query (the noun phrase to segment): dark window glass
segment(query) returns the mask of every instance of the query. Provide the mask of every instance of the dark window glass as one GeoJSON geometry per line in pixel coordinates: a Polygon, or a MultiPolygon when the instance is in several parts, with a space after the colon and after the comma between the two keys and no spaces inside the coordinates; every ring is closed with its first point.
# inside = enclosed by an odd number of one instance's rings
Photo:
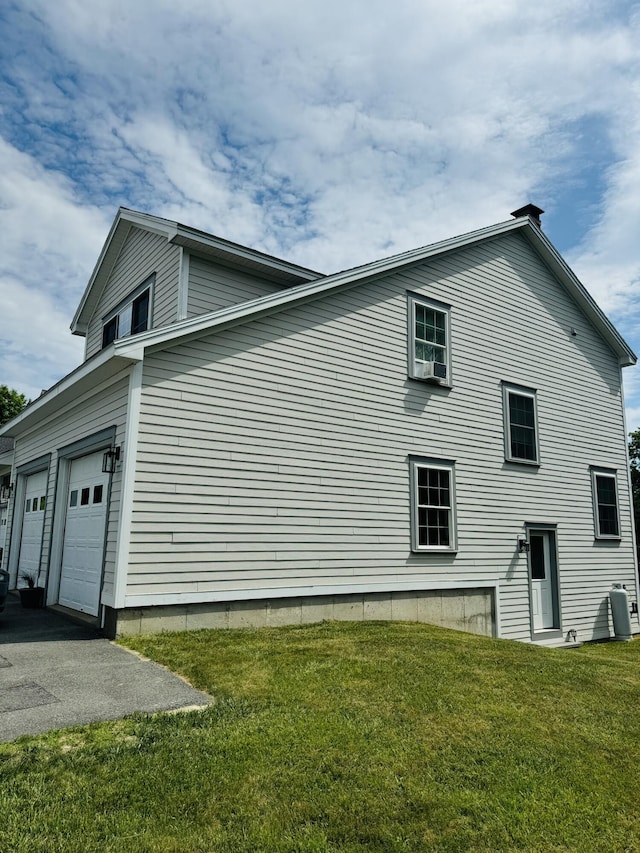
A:
{"type": "Polygon", "coordinates": [[[41,496],[40,498],[40,502],[39,507],[40,511],[44,511],[46,506],[46,496],[41,496]]]}
{"type": "Polygon", "coordinates": [[[544,580],[546,576],[545,571],[544,548],[542,536],[531,535],[530,541],[531,576],[533,580],[544,580]]]}
{"type": "Polygon", "coordinates": [[[70,494],[70,504],[69,502],[70,507],[74,507],[77,506],[78,495],[78,491],[77,490],[73,490],[70,494]]]}
{"type": "Polygon", "coordinates": [[[38,510],[38,499],[37,497],[32,499],[32,511],[34,511],[34,512],[38,510]]]}
{"type": "Polygon", "coordinates": [[[148,289],[133,301],[132,311],[131,334],[135,334],[147,330],[148,326],[149,300],[150,293],[148,289]]]}
{"type": "Polygon", "coordinates": [[[84,487],[81,492],[81,505],[83,506],[89,504],[90,494],[90,487],[84,487]]]}
{"type": "Polygon", "coordinates": [[[93,493],[93,503],[98,504],[102,502],[103,494],[103,485],[95,485],[93,493]]]}
{"type": "Polygon", "coordinates": [[[509,412],[511,458],[536,461],[537,457],[536,443],[534,401],[532,397],[510,393],[508,394],[509,412]]]}
{"type": "Polygon", "coordinates": [[[27,498],[25,505],[25,512],[27,512],[27,513],[31,511],[31,499],[29,498],[27,498]]]}
{"type": "Polygon", "coordinates": [[[596,476],[596,488],[599,529],[599,534],[603,536],[619,536],[619,531],[617,505],[616,487],[614,478],[609,476],[596,476]]]}
{"type": "Polygon", "coordinates": [[[118,318],[116,316],[104,325],[103,330],[102,347],[105,347],[115,340],[117,336],[118,318]]]}

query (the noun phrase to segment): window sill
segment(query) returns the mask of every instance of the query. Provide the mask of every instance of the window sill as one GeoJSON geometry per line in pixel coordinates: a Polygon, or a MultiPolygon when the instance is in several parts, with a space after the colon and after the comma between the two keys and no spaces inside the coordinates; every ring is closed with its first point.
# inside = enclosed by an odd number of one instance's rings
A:
{"type": "Polygon", "coordinates": [[[539,468],[542,462],[538,461],[521,459],[505,457],[504,461],[510,464],[517,465],[522,465],[530,467],[539,468]]]}
{"type": "Polygon", "coordinates": [[[410,553],[418,555],[433,554],[453,555],[457,554],[458,550],[457,548],[449,549],[432,547],[434,548],[423,547],[425,548],[412,548],[410,553]]]}
{"type": "Polygon", "coordinates": [[[439,387],[445,389],[450,389],[453,387],[451,381],[438,381],[437,379],[420,377],[407,373],[407,379],[414,381],[421,384],[428,385],[434,387],[439,387]]]}

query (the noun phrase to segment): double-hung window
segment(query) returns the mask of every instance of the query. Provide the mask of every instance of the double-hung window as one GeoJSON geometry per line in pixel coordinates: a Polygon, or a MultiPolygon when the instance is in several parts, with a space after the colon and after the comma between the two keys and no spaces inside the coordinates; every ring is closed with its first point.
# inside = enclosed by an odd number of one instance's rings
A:
{"type": "Polygon", "coordinates": [[[620,539],[620,531],[616,471],[612,470],[592,468],[591,472],[594,513],[595,535],[597,539],[620,539]]]}
{"type": "Polygon", "coordinates": [[[151,294],[153,280],[153,276],[123,301],[108,315],[103,320],[102,348],[105,347],[117,339],[140,333],[147,330],[150,325],[150,316],[151,294]]]}
{"type": "Polygon", "coordinates": [[[455,490],[454,475],[454,463],[440,460],[413,458],[410,462],[411,483],[412,551],[456,551],[456,540],[454,494],[455,490]]]}
{"type": "Polygon", "coordinates": [[[536,402],[536,394],[534,390],[503,384],[503,396],[505,439],[505,457],[507,461],[539,464],[538,433],[536,402]]]}
{"type": "Polygon", "coordinates": [[[428,380],[450,386],[451,367],[450,362],[450,307],[409,293],[409,332],[408,373],[411,378],[428,380]]]}

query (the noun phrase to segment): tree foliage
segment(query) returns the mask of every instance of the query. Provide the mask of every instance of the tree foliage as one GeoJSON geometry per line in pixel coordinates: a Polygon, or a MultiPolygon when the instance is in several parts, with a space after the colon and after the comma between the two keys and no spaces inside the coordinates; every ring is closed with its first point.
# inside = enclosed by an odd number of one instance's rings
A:
{"type": "Polygon", "coordinates": [[[4,425],[8,421],[20,414],[29,402],[25,396],[17,391],[5,385],[0,385],[0,426],[4,425]]]}

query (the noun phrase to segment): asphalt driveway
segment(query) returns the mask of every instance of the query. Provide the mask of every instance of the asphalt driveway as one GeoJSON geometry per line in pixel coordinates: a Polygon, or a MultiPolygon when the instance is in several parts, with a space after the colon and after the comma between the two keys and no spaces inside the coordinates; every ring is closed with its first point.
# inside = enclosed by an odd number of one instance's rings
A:
{"type": "Polygon", "coordinates": [[[116,719],[135,712],[156,712],[210,704],[211,697],[194,689],[159,665],[144,660],[107,640],[91,628],[78,625],[51,611],[22,609],[18,597],[10,595],[4,611],[0,616],[0,741],[8,741],[25,734],[39,734],[53,729],[97,721],[116,719]]]}

